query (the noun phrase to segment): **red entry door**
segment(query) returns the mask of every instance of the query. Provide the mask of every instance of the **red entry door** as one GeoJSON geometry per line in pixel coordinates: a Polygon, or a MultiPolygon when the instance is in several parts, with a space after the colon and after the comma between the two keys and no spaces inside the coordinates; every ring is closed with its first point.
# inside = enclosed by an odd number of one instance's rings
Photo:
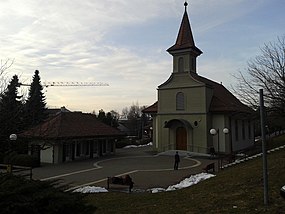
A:
{"type": "Polygon", "coordinates": [[[185,128],[183,127],[179,127],[178,129],[177,127],[176,134],[176,149],[179,150],[187,150],[187,132],[185,128]]]}

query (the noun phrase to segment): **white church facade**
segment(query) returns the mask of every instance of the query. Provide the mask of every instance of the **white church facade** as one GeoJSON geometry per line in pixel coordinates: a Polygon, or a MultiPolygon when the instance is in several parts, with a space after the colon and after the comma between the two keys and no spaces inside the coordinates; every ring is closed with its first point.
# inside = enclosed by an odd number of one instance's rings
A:
{"type": "Polygon", "coordinates": [[[157,93],[157,97],[158,101],[144,110],[144,113],[152,114],[153,122],[152,128],[153,132],[153,146],[157,151],[180,150],[204,153],[209,153],[209,149],[213,147],[217,152],[228,154],[254,145],[254,125],[252,117],[253,111],[247,106],[242,103],[229,91],[221,84],[201,76],[198,74],[196,65],[197,57],[203,53],[195,44],[187,12],[187,3],[185,3],[185,10],[175,44],[166,51],[173,56],[173,70],[168,80],[158,86],[157,93]]]}

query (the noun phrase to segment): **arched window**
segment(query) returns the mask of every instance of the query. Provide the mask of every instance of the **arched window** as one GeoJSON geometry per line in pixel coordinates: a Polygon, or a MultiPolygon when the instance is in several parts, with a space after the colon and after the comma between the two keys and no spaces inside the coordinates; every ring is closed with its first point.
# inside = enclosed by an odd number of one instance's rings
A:
{"type": "Polygon", "coordinates": [[[184,93],[180,92],[179,91],[176,95],[176,110],[184,110],[185,106],[184,108],[184,93]]]}
{"type": "Polygon", "coordinates": [[[184,61],[183,57],[180,57],[178,60],[178,72],[184,72],[184,61]]]}

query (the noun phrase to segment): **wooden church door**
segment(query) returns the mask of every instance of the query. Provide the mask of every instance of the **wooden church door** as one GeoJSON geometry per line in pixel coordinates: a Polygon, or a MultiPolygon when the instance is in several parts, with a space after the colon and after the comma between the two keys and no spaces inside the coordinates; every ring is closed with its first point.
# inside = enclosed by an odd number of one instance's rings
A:
{"type": "Polygon", "coordinates": [[[177,127],[176,134],[176,149],[179,150],[187,150],[187,132],[185,128],[183,127],[179,127],[178,129],[177,127]]]}

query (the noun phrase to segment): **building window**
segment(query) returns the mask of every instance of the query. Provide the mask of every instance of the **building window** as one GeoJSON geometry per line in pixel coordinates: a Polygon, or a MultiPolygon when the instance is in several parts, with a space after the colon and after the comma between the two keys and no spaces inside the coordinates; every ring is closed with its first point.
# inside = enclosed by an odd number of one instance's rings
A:
{"type": "Polygon", "coordinates": [[[251,139],[251,124],[249,119],[248,124],[248,138],[251,139]]]}
{"type": "Polygon", "coordinates": [[[81,144],[80,143],[76,143],[76,155],[78,158],[81,154],[81,144]]]}
{"type": "Polygon", "coordinates": [[[94,143],[93,141],[93,154],[97,154],[98,152],[98,144],[96,140],[94,143]]]}
{"type": "Polygon", "coordinates": [[[112,152],[113,154],[114,150],[114,145],[115,143],[113,139],[110,143],[110,152],[112,152]]]}
{"type": "Polygon", "coordinates": [[[102,140],[103,142],[103,154],[105,154],[107,149],[107,144],[106,140],[102,140]]]}
{"type": "Polygon", "coordinates": [[[85,153],[85,155],[89,155],[90,151],[90,141],[87,141],[85,144],[86,148],[85,153]]]}
{"type": "Polygon", "coordinates": [[[71,145],[70,144],[66,144],[66,157],[71,157],[71,145]]]}
{"type": "Polygon", "coordinates": [[[242,139],[245,140],[245,122],[246,121],[242,120],[242,139]]]}
{"type": "Polygon", "coordinates": [[[184,61],[183,57],[180,57],[178,60],[178,72],[184,72],[184,61]]]}
{"type": "Polygon", "coordinates": [[[184,110],[184,93],[180,92],[179,91],[176,95],[176,110],[184,110]]]}
{"type": "Polygon", "coordinates": [[[239,137],[238,128],[238,120],[235,120],[235,140],[238,141],[238,135],[239,137]]]}

